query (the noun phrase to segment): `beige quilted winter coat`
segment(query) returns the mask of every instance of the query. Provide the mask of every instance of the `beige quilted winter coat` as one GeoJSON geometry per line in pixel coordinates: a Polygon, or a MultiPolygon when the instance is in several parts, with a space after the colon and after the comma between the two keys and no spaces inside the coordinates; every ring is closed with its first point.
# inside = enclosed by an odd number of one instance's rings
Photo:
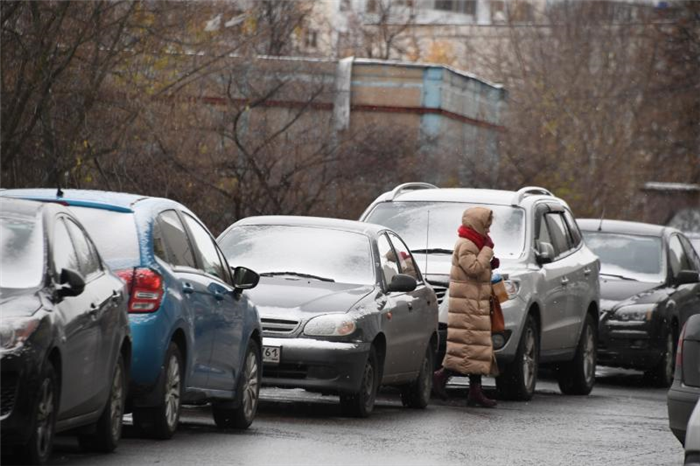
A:
{"type": "MultiPolygon", "coordinates": [[[[443,362],[443,367],[465,375],[496,375],[497,368],[492,347],[490,314],[491,278],[492,272],[490,263],[494,253],[490,247],[485,246],[479,251],[476,245],[468,239],[459,237],[453,251],[449,291],[449,303],[448,326],[446,355],[443,362]]],[[[483,235],[491,222],[492,213],[489,209],[477,207],[465,210],[462,220],[462,224],[483,235]]]]}

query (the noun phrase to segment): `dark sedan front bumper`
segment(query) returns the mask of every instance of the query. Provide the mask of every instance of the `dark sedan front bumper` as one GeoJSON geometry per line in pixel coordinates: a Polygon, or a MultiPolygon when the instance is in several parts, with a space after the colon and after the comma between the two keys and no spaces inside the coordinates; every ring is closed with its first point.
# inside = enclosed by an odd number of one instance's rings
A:
{"type": "Polygon", "coordinates": [[[3,353],[0,359],[0,376],[1,394],[0,427],[2,447],[25,444],[31,435],[33,411],[39,389],[42,358],[32,350],[25,347],[17,351],[3,353]]]}
{"type": "Polygon", "coordinates": [[[279,347],[281,352],[279,364],[263,364],[263,385],[290,388],[302,388],[314,391],[333,393],[353,393],[359,391],[364,368],[371,347],[371,343],[337,342],[307,338],[281,338],[263,337],[263,346],[270,346],[279,347]]]}
{"type": "Polygon", "coordinates": [[[664,341],[658,337],[657,333],[650,323],[645,321],[624,321],[602,320],[599,327],[599,334],[597,358],[599,365],[641,370],[648,370],[657,365],[664,353],[664,341]]]}

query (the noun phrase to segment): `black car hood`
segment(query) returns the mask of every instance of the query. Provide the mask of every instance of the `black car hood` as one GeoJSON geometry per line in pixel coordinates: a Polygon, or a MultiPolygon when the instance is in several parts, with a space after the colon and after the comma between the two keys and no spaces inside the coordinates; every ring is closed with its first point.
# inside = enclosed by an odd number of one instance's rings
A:
{"type": "Polygon", "coordinates": [[[0,306],[3,318],[14,317],[27,317],[33,315],[43,305],[36,289],[2,289],[0,292],[0,306]]]}
{"type": "Polygon", "coordinates": [[[659,283],[603,278],[600,283],[601,285],[601,306],[605,309],[617,308],[628,305],[639,304],[655,304],[667,298],[669,294],[669,289],[663,284],[659,283]]]}
{"type": "Polygon", "coordinates": [[[278,318],[305,319],[317,314],[334,313],[343,313],[351,310],[355,304],[374,290],[375,286],[334,283],[311,280],[288,279],[279,277],[262,277],[257,287],[247,292],[251,300],[255,303],[262,318],[278,318]]]}

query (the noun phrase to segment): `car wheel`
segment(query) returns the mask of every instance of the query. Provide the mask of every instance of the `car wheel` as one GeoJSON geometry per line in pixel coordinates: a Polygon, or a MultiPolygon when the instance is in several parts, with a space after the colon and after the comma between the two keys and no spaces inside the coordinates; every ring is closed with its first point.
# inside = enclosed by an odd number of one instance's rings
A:
{"type": "Polygon", "coordinates": [[[159,439],[170,439],[174,434],[177,428],[180,416],[182,395],[184,387],[183,366],[182,358],[179,348],[175,343],[171,341],[165,359],[165,370],[162,391],[163,397],[160,405],[153,408],[138,408],[133,411],[133,423],[142,434],[159,439]]]}
{"type": "Polygon", "coordinates": [[[354,417],[364,418],[369,416],[373,410],[376,398],[376,395],[379,384],[379,377],[376,353],[374,347],[371,347],[364,368],[359,391],[352,394],[341,394],[340,398],[341,410],[344,415],[354,417]]]}
{"type": "Polygon", "coordinates": [[[116,448],[121,437],[122,429],[122,418],[124,410],[125,398],[127,387],[124,359],[120,353],[113,374],[109,397],[105,407],[95,427],[95,433],[90,435],[79,435],[78,440],[81,448],[88,450],[99,451],[107,453],[111,452],[116,448]]]}
{"type": "Polygon", "coordinates": [[[19,460],[25,464],[45,464],[49,459],[52,449],[55,430],[55,423],[58,410],[59,396],[59,389],[54,367],[52,363],[47,361],[41,377],[41,382],[30,421],[32,424],[30,437],[27,443],[21,448],[19,460]]]}
{"type": "Polygon", "coordinates": [[[514,361],[506,366],[500,375],[496,379],[498,389],[503,398],[513,400],[517,400],[526,401],[531,399],[534,394],[537,380],[539,359],[539,338],[537,326],[533,316],[529,315],[527,316],[514,361]]]}
{"type": "Polygon", "coordinates": [[[645,378],[653,385],[659,387],[668,387],[673,383],[675,364],[675,343],[673,333],[670,329],[665,332],[663,353],[661,358],[654,368],[645,372],[645,378]]]}
{"type": "Polygon", "coordinates": [[[259,402],[259,393],[261,382],[261,351],[257,342],[250,340],[247,350],[243,368],[240,374],[237,386],[237,398],[235,402],[236,408],[228,408],[221,404],[213,404],[212,408],[213,418],[218,428],[226,428],[247,429],[252,423],[256,414],[259,402]]]}
{"type": "Polygon", "coordinates": [[[559,365],[557,373],[557,378],[560,389],[563,394],[570,395],[588,395],[592,390],[595,383],[595,374],[597,350],[597,338],[594,320],[591,315],[587,315],[577,348],[573,360],[559,365]]]}
{"type": "Polygon", "coordinates": [[[430,344],[426,351],[425,356],[421,364],[421,368],[418,377],[413,382],[406,386],[402,387],[401,394],[402,404],[407,407],[422,409],[426,408],[429,403],[432,387],[433,350],[430,344]]]}

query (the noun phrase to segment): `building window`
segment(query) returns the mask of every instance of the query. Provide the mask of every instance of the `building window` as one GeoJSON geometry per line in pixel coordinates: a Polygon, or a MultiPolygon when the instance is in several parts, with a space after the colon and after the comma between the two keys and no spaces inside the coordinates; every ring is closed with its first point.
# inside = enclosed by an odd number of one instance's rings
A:
{"type": "Polygon", "coordinates": [[[313,30],[307,30],[305,34],[305,39],[304,43],[306,48],[317,48],[318,44],[318,35],[317,31],[313,30]]]}
{"type": "Polygon", "coordinates": [[[435,9],[440,10],[460,13],[474,16],[476,13],[476,0],[435,0],[435,9]]]}

